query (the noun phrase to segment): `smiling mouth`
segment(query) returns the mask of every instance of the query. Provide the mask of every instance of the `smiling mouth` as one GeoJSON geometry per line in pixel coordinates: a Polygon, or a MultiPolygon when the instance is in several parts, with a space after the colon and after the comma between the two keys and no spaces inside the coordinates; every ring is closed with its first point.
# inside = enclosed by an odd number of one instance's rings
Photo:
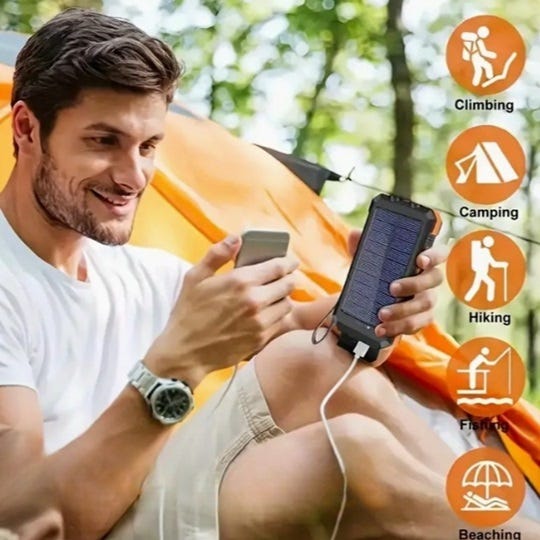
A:
{"type": "Polygon", "coordinates": [[[102,201],[108,204],[112,205],[116,207],[121,207],[125,206],[135,199],[137,197],[133,195],[125,196],[127,195],[120,195],[105,193],[92,189],[91,190],[92,194],[102,201]]]}

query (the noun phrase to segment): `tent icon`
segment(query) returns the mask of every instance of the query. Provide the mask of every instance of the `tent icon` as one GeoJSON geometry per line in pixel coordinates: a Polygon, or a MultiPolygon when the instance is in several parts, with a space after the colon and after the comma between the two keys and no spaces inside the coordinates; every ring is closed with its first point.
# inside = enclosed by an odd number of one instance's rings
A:
{"type": "Polygon", "coordinates": [[[497,142],[479,142],[475,147],[471,153],[455,162],[460,174],[456,181],[457,184],[463,184],[475,176],[477,184],[496,184],[512,182],[519,179],[519,176],[502,150],[497,142]]]}

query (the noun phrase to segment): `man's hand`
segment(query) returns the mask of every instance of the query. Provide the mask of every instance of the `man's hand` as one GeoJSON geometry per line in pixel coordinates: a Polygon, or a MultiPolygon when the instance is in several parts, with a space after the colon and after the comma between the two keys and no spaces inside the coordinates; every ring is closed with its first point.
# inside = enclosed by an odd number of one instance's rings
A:
{"type": "Polygon", "coordinates": [[[294,288],[294,279],[291,274],[298,266],[298,262],[289,257],[277,258],[261,263],[234,269],[226,274],[216,275],[217,270],[235,257],[240,246],[238,237],[233,241],[229,238],[212,246],[200,263],[192,268],[186,276],[181,293],[165,330],[153,344],[145,360],[150,369],[163,376],[186,378],[194,387],[209,372],[236,364],[251,357],[277,335],[283,332],[284,319],[292,307],[288,297],[294,288]]]}
{"type": "MultiPolygon", "coordinates": [[[[383,308],[378,312],[381,323],[376,327],[375,332],[379,337],[387,336],[392,337],[402,334],[412,334],[418,331],[433,321],[433,312],[436,300],[435,288],[443,282],[443,274],[438,266],[447,260],[447,248],[437,246],[420,253],[417,258],[417,266],[422,271],[417,275],[397,280],[390,285],[390,292],[393,296],[401,298],[413,297],[407,300],[383,308]]],[[[349,253],[353,256],[360,240],[361,230],[352,230],[349,239],[349,253]]]]}

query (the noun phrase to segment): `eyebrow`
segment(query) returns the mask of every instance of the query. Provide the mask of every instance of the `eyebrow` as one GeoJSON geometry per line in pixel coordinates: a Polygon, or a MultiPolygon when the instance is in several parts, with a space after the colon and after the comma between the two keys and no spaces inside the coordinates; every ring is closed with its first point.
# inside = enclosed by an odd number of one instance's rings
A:
{"type": "MultiPolygon", "coordinates": [[[[83,129],[88,130],[95,130],[104,131],[109,133],[123,136],[130,137],[130,135],[114,126],[109,124],[105,122],[99,122],[88,125],[83,129]]],[[[164,134],[160,133],[152,136],[146,141],[159,141],[164,138],[164,134]]]]}

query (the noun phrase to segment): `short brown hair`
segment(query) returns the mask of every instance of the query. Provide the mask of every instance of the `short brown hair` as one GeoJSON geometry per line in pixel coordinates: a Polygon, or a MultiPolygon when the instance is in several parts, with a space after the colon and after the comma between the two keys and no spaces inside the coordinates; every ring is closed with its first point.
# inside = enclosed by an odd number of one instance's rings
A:
{"type": "MultiPolygon", "coordinates": [[[[59,111],[74,105],[78,100],[81,90],[91,88],[108,88],[139,93],[162,93],[168,104],[172,101],[177,82],[183,72],[183,64],[178,62],[169,46],[159,39],[151,37],[128,21],[89,10],[74,8],[62,12],[49,21],[30,37],[17,56],[14,78],[11,105],[20,100],[24,101],[40,122],[43,143],[52,131],[59,111]]],[[[15,155],[19,151],[15,143],[15,155]]]]}

